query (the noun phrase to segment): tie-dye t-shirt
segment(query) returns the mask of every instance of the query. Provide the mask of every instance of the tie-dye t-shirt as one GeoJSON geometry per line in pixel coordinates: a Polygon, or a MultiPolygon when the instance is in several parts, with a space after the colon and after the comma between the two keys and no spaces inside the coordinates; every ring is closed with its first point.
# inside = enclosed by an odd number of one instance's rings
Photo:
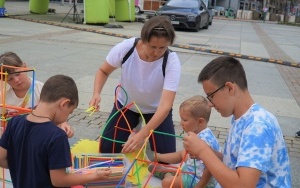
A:
{"type": "Polygon", "coordinates": [[[261,175],[257,184],[256,187],[262,188],[271,187],[276,187],[291,188],[291,174],[289,158],[282,132],[278,123],[276,117],[257,104],[254,104],[243,116],[238,119],[232,118],[230,130],[224,146],[223,160],[224,164],[235,171],[238,167],[249,167],[257,169],[261,171],[261,175]]]}
{"type": "MultiPolygon", "coordinates": [[[[184,169],[187,171],[191,172],[195,172],[196,171],[196,178],[194,184],[196,184],[201,178],[203,174],[205,167],[204,163],[200,160],[191,159],[188,154],[188,158],[186,162],[185,161],[184,169]]],[[[215,137],[213,133],[209,128],[206,128],[196,135],[205,142],[213,149],[220,152],[220,147],[216,137],[215,137]]],[[[208,185],[207,187],[213,187],[209,185],[214,185],[213,188],[216,184],[216,182],[214,178],[211,178],[211,180],[208,185]]],[[[194,175],[192,174],[188,174],[189,176],[194,177],[194,175]]]]}

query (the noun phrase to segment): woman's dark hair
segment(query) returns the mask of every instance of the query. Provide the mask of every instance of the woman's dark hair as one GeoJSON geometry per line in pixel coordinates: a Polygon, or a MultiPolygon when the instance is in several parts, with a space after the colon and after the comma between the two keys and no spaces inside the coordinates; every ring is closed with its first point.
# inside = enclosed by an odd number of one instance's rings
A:
{"type": "Polygon", "coordinates": [[[175,31],[171,23],[169,18],[165,16],[154,16],[145,23],[141,31],[141,39],[145,44],[145,42],[149,42],[152,36],[153,37],[154,36],[159,38],[162,37],[166,38],[170,43],[172,45],[175,39],[175,31]]]}

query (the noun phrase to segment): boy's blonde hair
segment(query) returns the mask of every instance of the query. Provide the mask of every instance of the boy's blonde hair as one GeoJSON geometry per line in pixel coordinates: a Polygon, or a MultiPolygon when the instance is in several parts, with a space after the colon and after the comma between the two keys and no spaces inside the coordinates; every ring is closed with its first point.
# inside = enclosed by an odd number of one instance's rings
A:
{"type": "Polygon", "coordinates": [[[181,103],[180,108],[180,110],[184,110],[189,112],[193,118],[204,118],[208,123],[210,116],[211,112],[211,108],[209,106],[207,101],[204,97],[200,95],[196,95],[188,99],[181,103]]]}

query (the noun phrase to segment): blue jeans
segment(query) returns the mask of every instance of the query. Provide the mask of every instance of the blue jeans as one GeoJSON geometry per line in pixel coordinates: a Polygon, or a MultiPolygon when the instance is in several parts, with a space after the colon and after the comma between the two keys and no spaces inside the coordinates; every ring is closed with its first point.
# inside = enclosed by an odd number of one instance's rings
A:
{"type": "MultiPolygon", "coordinates": [[[[115,142],[108,140],[111,139],[118,141],[127,142],[130,132],[127,123],[124,118],[125,116],[131,129],[135,128],[139,123],[140,118],[140,114],[130,110],[122,109],[124,116],[118,111],[115,105],[114,106],[111,113],[107,121],[107,125],[104,129],[100,143],[99,149],[100,153],[121,153],[123,143],[115,142]],[[110,138],[106,140],[105,138],[110,138]],[[115,115],[113,114],[118,113],[115,115]]],[[[163,134],[154,133],[149,139],[152,151],[154,149],[153,144],[153,140],[152,136],[154,136],[155,141],[156,149],[158,153],[168,153],[176,151],[176,140],[174,136],[170,136],[163,134]]],[[[174,135],[175,131],[173,122],[172,117],[172,109],[168,115],[165,119],[155,130],[156,131],[162,132],[174,135]]],[[[142,114],[147,124],[153,116],[155,114],[153,113],[149,114],[142,114]]],[[[119,109],[124,106],[118,101],[118,105],[119,109]]]]}

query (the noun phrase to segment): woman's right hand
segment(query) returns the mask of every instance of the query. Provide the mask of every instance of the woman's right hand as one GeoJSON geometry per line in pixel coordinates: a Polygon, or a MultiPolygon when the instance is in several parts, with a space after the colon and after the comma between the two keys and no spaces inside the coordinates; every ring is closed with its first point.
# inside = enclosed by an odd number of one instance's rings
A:
{"type": "Polygon", "coordinates": [[[89,103],[89,107],[93,107],[92,106],[97,110],[95,111],[99,111],[100,107],[99,102],[100,104],[101,99],[100,95],[96,95],[98,96],[93,96],[89,103]]]}

